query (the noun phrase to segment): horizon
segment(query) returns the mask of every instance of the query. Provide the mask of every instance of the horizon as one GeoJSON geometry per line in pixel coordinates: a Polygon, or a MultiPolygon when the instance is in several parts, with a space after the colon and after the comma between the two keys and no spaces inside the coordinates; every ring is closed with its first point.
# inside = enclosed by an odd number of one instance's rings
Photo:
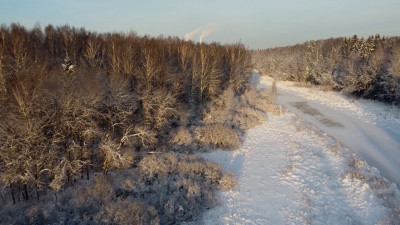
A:
{"type": "Polygon", "coordinates": [[[392,0],[354,0],[350,1],[340,0],[335,2],[310,0],[296,1],[287,0],[283,1],[263,1],[259,0],[247,1],[238,0],[230,1],[226,0],[197,2],[191,1],[182,2],[178,0],[162,1],[153,0],[145,3],[137,1],[128,1],[124,0],[109,2],[102,0],[93,3],[89,1],[70,1],[66,2],[47,0],[36,2],[25,0],[14,2],[1,0],[3,6],[0,10],[0,23],[7,25],[16,23],[30,29],[39,24],[44,27],[48,25],[59,26],[67,25],[99,33],[116,32],[128,33],[133,32],[140,36],[148,35],[154,37],[163,36],[208,43],[215,42],[226,44],[242,43],[246,48],[254,50],[290,46],[313,40],[323,40],[332,38],[351,37],[355,35],[365,38],[369,36],[379,34],[387,37],[400,36],[400,30],[398,26],[400,22],[400,1],[392,0]]]}

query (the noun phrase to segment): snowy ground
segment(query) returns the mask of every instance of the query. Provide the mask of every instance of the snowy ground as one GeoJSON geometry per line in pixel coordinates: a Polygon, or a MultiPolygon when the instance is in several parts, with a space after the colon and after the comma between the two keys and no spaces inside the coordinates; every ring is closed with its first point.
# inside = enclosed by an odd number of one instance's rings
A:
{"type": "MultiPolygon", "coordinates": [[[[343,112],[353,117],[369,123],[378,124],[390,122],[400,123],[400,111],[398,107],[374,101],[363,99],[358,99],[336,92],[329,92],[296,86],[295,82],[287,81],[280,81],[276,84],[280,90],[284,90],[295,94],[303,98],[316,101],[317,102],[343,112]]],[[[270,83],[274,80],[269,77],[262,77],[261,86],[270,83]]],[[[397,127],[397,134],[400,134],[400,127],[397,127]]]]}
{"type": "MultiPolygon", "coordinates": [[[[368,100],[360,100],[350,99],[338,93],[332,92],[326,92],[305,88],[294,87],[292,82],[280,82],[277,84],[278,90],[277,101],[289,110],[307,122],[312,124],[336,139],[350,148],[371,165],[379,169],[383,175],[400,187],[400,112],[399,108],[368,100]]],[[[266,76],[261,79],[261,85],[268,85],[271,81],[266,76]]]]}
{"type": "MultiPolygon", "coordinates": [[[[203,224],[400,224],[400,194],[397,186],[381,176],[379,170],[370,166],[351,150],[329,135],[292,113],[288,112],[280,116],[268,116],[268,121],[247,132],[245,141],[242,148],[231,152],[219,151],[203,154],[205,158],[222,163],[225,169],[235,172],[238,178],[238,184],[230,191],[220,191],[221,206],[211,210],[203,218],[203,224]]],[[[351,105],[351,101],[348,106],[342,105],[343,110],[358,112],[351,105]]],[[[379,116],[372,116],[365,119],[373,123],[379,122],[379,116]]],[[[396,116],[387,118],[396,120],[396,116]]],[[[339,100],[333,102],[339,105],[339,100]]]]}

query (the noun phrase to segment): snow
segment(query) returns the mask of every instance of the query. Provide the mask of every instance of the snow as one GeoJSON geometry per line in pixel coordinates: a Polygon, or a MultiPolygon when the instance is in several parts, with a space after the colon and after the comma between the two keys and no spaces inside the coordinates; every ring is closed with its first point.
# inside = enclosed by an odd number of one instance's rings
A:
{"type": "MultiPolygon", "coordinates": [[[[400,110],[398,108],[367,100],[351,100],[343,95],[332,92],[325,92],[311,89],[295,87],[288,85],[288,82],[277,83],[278,91],[277,102],[306,121],[312,124],[352,149],[372,166],[376,167],[390,180],[400,186],[400,118],[400,110]]],[[[262,77],[261,84],[267,85],[271,81],[266,77],[262,77]]]]}
{"type": "MultiPolygon", "coordinates": [[[[321,104],[328,106],[333,109],[343,112],[352,117],[368,123],[377,124],[389,124],[393,122],[399,124],[400,122],[400,110],[398,107],[375,101],[363,99],[357,99],[353,97],[347,96],[341,93],[329,91],[324,91],[296,86],[294,82],[288,81],[279,81],[277,85],[280,90],[283,90],[296,95],[305,99],[312,100],[321,104]]],[[[267,84],[273,81],[271,77],[262,77],[262,83],[267,84]]],[[[396,129],[396,133],[400,136],[400,126],[396,126],[391,129],[396,129]]]]}
{"type": "MultiPolygon", "coordinates": [[[[234,151],[224,151],[220,150],[201,154],[203,157],[222,164],[225,170],[233,171],[238,179],[238,184],[230,191],[220,191],[219,195],[221,203],[219,207],[212,209],[203,216],[203,224],[399,224],[400,200],[400,193],[396,186],[381,175],[379,170],[371,166],[356,152],[342,144],[340,140],[324,131],[310,122],[310,118],[305,119],[292,112],[288,112],[280,116],[268,115],[268,121],[248,131],[242,148],[234,151]]],[[[361,121],[372,120],[366,125],[384,121],[370,110],[363,114],[352,113],[351,119],[361,116],[368,117],[361,121]]],[[[350,101],[346,107],[346,99],[342,99],[343,104],[335,100],[332,104],[338,104],[342,107],[339,113],[358,112],[350,101]]],[[[312,100],[324,106],[330,107],[330,101],[321,97],[320,95],[312,100]]],[[[339,121],[344,127],[330,127],[330,129],[347,129],[347,121],[339,121]]],[[[261,86],[269,85],[269,81],[261,77],[261,86]]],[[[329,117],[318,107],[317,109],[323,117],[329,117]]],[[[396,122],[396,117],[386,117],[396,122]]],[[[278,84],[278,93],[281,93],[278,84]]],[[[285,89],[294,92],[291,88],[285,89]]],[[[308,99],[303,98],[309,104],[308,99]]]]}
{"type": "Polygon", "coordinates": [[[279,177],[276,169],[283,168],[287,165],[285,146],[275,142],[286,134],[284,127],[273,127],[271,122],[270,126],[263,125],[249,131],[245,142],[243,146],[240,150],[232,152],[220,151],[205,154],[204,157],[222,163],[225,169],[235,172],[239,182],[232,191],[220,193],[224,207],[211,212],[209,217],[205,220],[205,224],[284,224],[284,217],[276,210],[282,208],[287,207],[288,202],[286,200],[295,189],[278,181],[279,177]],[[220,220],[215,220],[214,217],[221,214],[220,220]],[[272,136],[266,140],[264,135],[272,136]],[[267,152],[265,146],[271,146],[267,152]]]}

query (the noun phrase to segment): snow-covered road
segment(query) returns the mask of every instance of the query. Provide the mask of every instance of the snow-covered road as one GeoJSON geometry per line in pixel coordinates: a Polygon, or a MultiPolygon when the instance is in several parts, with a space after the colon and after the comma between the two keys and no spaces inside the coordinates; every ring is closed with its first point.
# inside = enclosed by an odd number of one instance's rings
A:
{"type": "MultiPolygon", "coordinates": [[[[283,88],[278,84],[279,101],[295,113],[289,112],[279,116],[269,115],[268,121],[248,131],[242,148],[234,151],[216,151],[202,154],[204,157],[222,164],[226,170],[234,171],[238,178],[238,183],[231,191],[220,191],[221,206],[213,209],[204,215],[202,224],[387,224],[400,224],[400,194],[397,186],[384,178],[379,171],[364,161],[362,157],[341,143],[340,136],[336,137],[327,131],[321,131],[324,125],[330,130],[352,129],[351,134],[354,139],[354,132],[369,131],[374,123],[378,124],[374,113],[370,113],[368,117],[354,113],[348,118],[345,114],[335,118],[336,113],[359,112],[350,104],[341,103],[342,110],[337,112],[328,111],[328,104],[316,105],[319,101],[304,97],[304,93],[296,95],[291,87],[283,88]],[[358,115],[361,119],[354,125],[349,125],[358,115]],[[366,122],[365,127],[355,128],[364,122],[363,118],[372,122],[366,122]]],[[[261,77],[259,87],[261,88],[270,85],[271,81],[261,77]]],[[[369,133],[360,135],[367,140],[369,133]]],[[[317,97],[312,94],[315,98],[322,98],[317,90],[317,97]]],[[[336,100],[331,104],[339,104],[341,100],[336,100]]],[[[372,130],[382,137],[386,135],[372,130]]]]}
{"type": "MultiPolygon", "coordinates": [[[[320,129],[349,147],[365,160],[371,166],[378,168],[385,177],[394,182],[400,187],[400,134],[397,133],[398,130],[393,128],[400,128],[400,121],[390,121],[374,123],[354,117],[346,111],[342,111],[333,106],[305,97],[301,97],[299,93],[294,89],[283,85],[281,88],[278,83],[277,102],[282,105],[291,112],[320,129]],[[387,124],[390,122],[392,126],[384,126],[381,124],[387,124]]],[[[328,99],[330,95],[320,91],[314,91],[314,95],[326,95],[328,99]]],[[[261,79],[261,83],[267,85],[271,81],[265,77],[261,79]]],[[[382,111],[386,110],[383,105],[382,111]]]]}

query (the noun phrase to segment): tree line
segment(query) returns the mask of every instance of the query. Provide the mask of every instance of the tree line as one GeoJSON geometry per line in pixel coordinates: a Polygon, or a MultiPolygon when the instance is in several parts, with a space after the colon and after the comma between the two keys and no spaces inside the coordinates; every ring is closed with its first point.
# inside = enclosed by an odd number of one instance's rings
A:
{"type": "Polygon", "coordinates": [[[0,183],[4,193],[10,193],[14,203],[34,196],[39,199],[41,193],[50,190],[57,192],[70,185],[77,179],[90,178],[91,171],[104,172],[133,166],[141,153],[167,146],[171,138],[171,130],[201,120],[205,109],[227,89],[232,89],[237,96],[244,93],[249,85],[250,54],[242,44],[227,45],[196,43],[173,37],[159,37],[139,36],[134,33],[98,33],[68,26],[46,26],[43,30],[38,26],[28,29],[18,24],[0,26],[0,183]]]}
{"type": "Polygon", "coordinates": [[[399,105],[400,103],[400,37],[386,37],[378,35],[370,36],[367,38],[360,38],[356,36],[348,38],[333,38],[325,40],[315,41],[311,41],[293,46],[263,50],[252,51],[253,61],[259,69],[266,73],[279,79],[296,81],[301,82],[309,82],[315,85],[324,85],[340,91],[360,97],[382,101],[399,105]]]}

